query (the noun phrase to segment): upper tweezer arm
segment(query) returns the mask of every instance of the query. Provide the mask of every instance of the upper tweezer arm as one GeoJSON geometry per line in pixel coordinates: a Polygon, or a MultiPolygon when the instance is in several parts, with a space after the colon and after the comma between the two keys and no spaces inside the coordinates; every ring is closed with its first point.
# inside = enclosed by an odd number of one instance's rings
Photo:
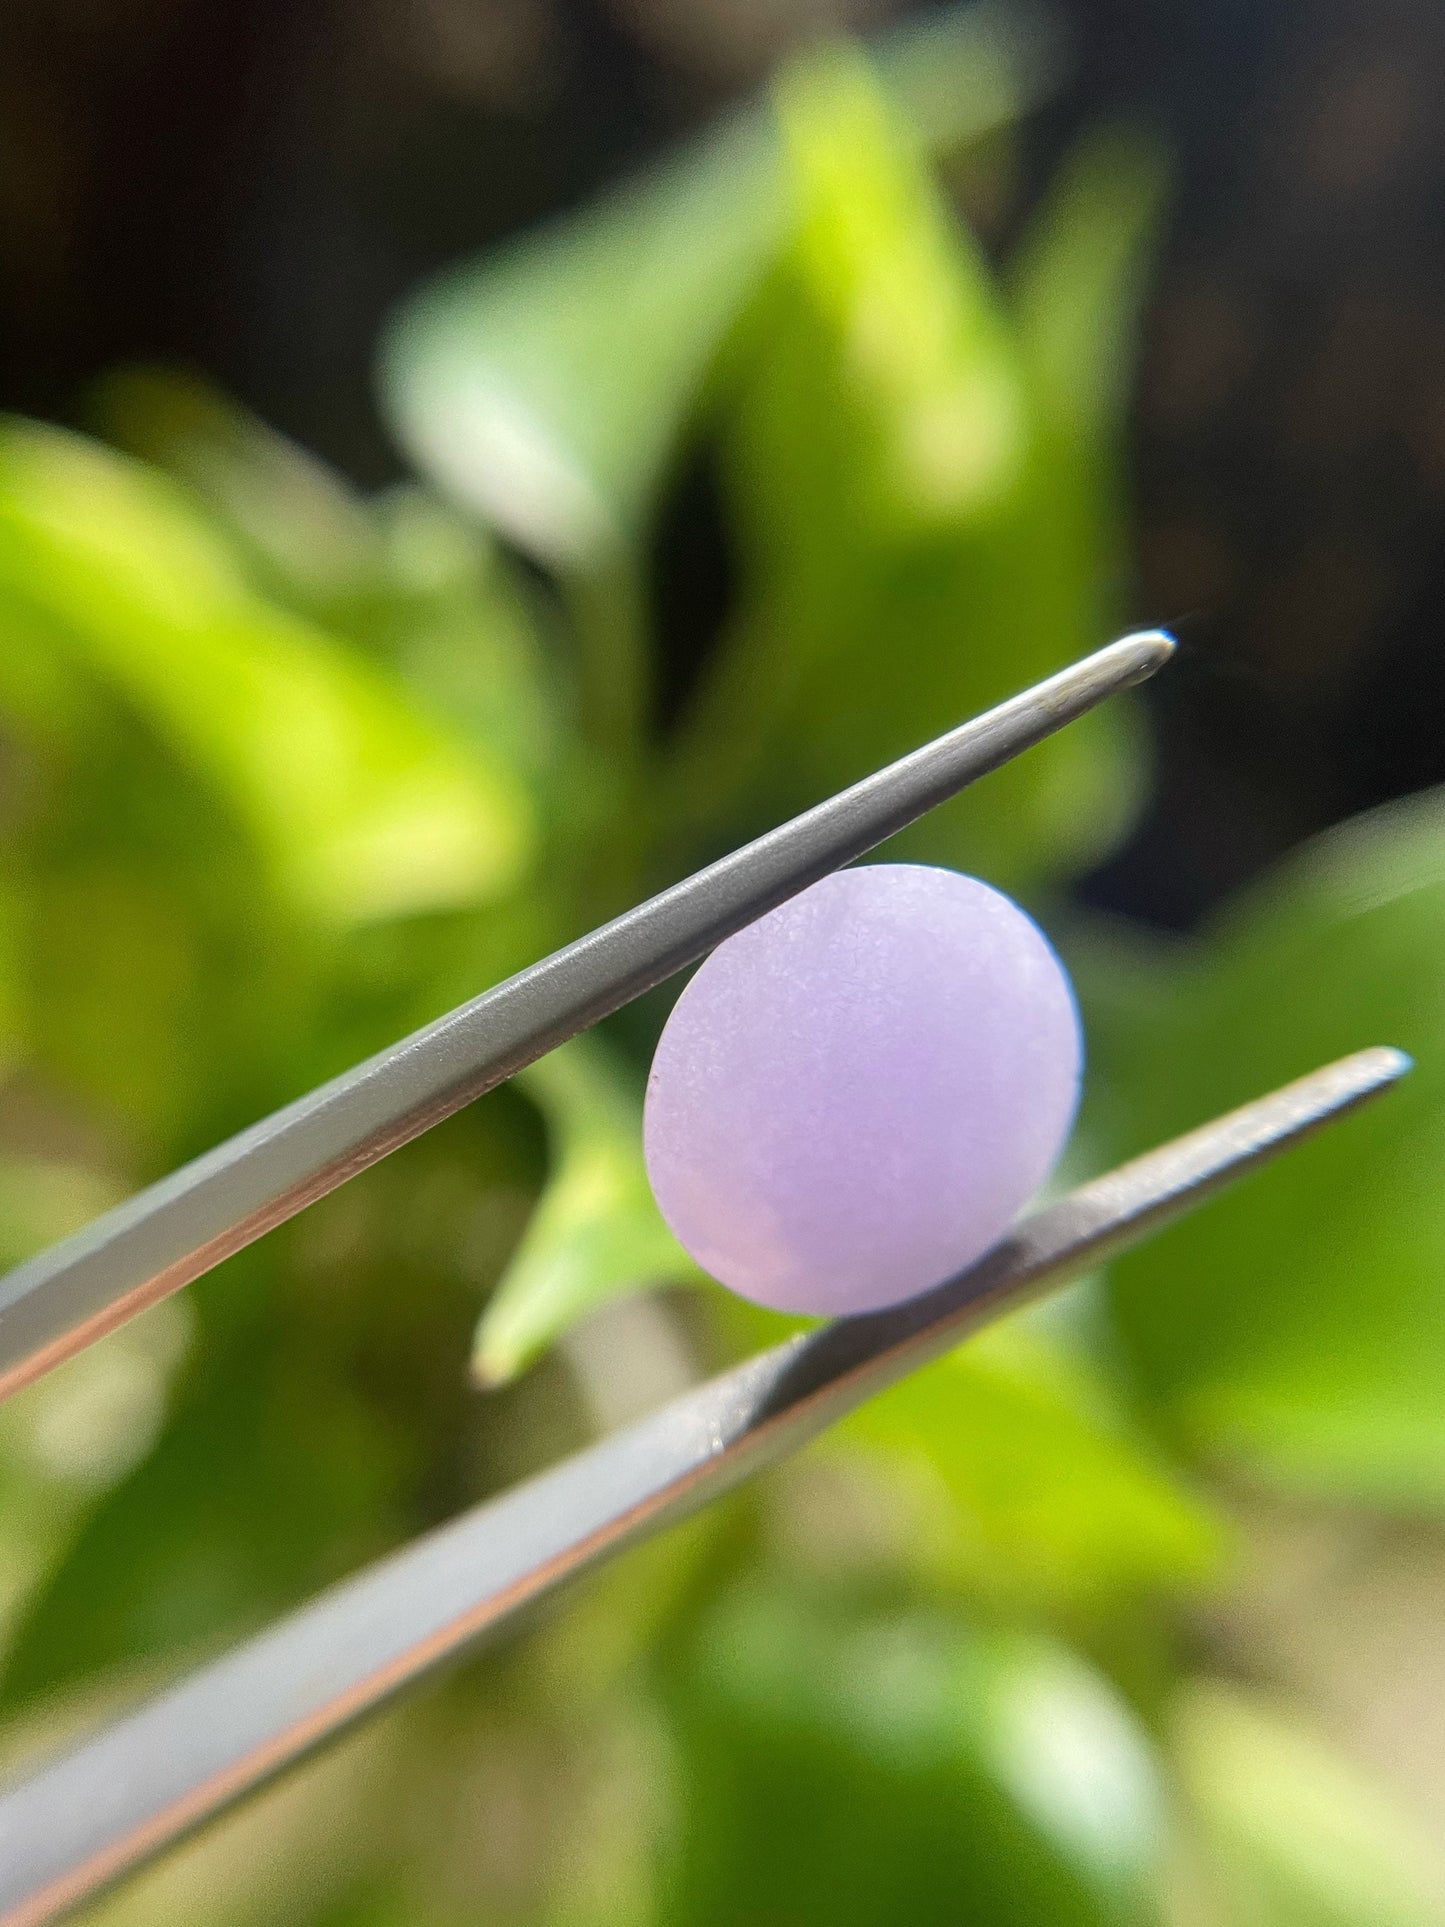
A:
{"type": "Polygon", "coordinates": [[[1166,634],[1147,632],[1120,640],[910,754],[516,975],[183,1167],[0,1279],[0,1398],[14,1391],[160,1298],[185,1284],[575,1034],[701,957],[719,941],[810,883],[862,854],[960,790],[1160,666],[1174,647],[1166,634]]]}

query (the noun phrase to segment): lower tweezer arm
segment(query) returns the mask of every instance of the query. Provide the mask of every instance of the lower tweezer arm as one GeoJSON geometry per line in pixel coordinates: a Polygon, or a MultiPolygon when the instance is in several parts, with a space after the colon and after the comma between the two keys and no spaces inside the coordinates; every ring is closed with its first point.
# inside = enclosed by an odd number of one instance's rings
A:
{"type": "Polygon", "coordinates": [[[1394,1050],[1376,1049],[1342,1060],[1128,1164],[1034,1214],[980,1263],[933,1292],[882,1313],[835,1322],[765,1352],[361,1573],[111,1727],[0,1798],[0,1927],[39,1927],[195,1826],[434,1667],[507,1623],[519,1610],[622,1546],[658,1529],[794,1450],[873,1394],[948,1350],[985,1321],[1121,1250],[1393,1082],[1409,1062],[1394,1050]]]}

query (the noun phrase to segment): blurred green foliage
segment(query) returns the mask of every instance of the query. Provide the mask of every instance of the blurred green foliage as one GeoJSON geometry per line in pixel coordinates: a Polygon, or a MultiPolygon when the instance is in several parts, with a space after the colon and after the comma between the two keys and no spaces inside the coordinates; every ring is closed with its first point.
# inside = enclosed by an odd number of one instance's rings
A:
{"type": "MultiPolygon", "coordinates": [[[[1076,151],[1001,266],[971,234],[948,185],[1007,163],[1007,127],[1037,87],[1036,49],[1002,15],[974,12],[871,56],[835,47],[784,71],[768,99],[642,182],[418,293],[382,344],[382,401],[421,478],[369,499],[190,376],[122,370],[91,397],[92,437],[11,420],[0,437],[0,1257],[14,1262],[124,1193],[727,845],[1105,639],[1126,546],[1117,436],[1136,296],[1162,180],[1157,156],[1120,133],[1076,151]],[[650,556],[679,465],[700,444],[714,452],[734,575],[725,622],[677,720],[661,726],[650,556]]],[[[1311,1716],[1226,1683],[1237,1657],[1216,1626],[1252,1525],[1239,1492],[1437,1517],[1445,1494],[1445,1151],[1439,956],[1445,929],[1445,818],[1429,797],[1330,835],[1187,946],[1081,925],[1062,888],[1120,837],[1149,780],[1138,718],[1116,705],[1046,743],[899,840],[898,851],[979,871],[1026,895],[1075,960],[1094,1058],[1079,1166],[1127,1153],[1354,1045],[1390,1040],[1419,1056],[1407,1089],[1113,1268],[902,1384],[768,1482],[621,1562],[537,1631],[476,1662],[91,1910],[95,1921],[399,1926],[937,1922],[1383,1927],[1445,1919],[1441,1856],[1311,1716]]],[[[641,1078],[662,1005],[653,999],[522,1076],[14,1400],[0,1415],[0,1698],[14,1755],[163,1675],[781,1326],[712,1292],[657,1217],[640,1163],[641,1078]]]]}

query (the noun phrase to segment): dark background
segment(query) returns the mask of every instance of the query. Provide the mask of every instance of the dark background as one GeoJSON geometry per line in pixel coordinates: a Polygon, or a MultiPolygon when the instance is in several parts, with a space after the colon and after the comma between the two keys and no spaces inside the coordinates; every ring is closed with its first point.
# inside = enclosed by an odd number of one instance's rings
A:
{"type": "MultiPolygon", "coordinates": [[[[1072,79],[1032,128],[1020,202],[1074,129],[1121,112],[1163,131],[1175,158],[1175,192],[1151,293],[1129,434],[1136,537],[1133,613],[1178,624],[1186,652],[1153,694],[1162,748],[1159,796],[1132,844],[1087,886],[1096,903],[1182,927],[1307,832],[1377,801],[1444,779],[1445,658],[1436,637],[1445,566],[1445,19],[1438,1],[1071,0],[1072,79]]],[[[369,385],[376,329],[393,302],[431,269],[572,203],[705,120],[799,40],[840,25],[867,28],[907,10],[879,0],[82,0],[8,0],[0,43],[0,405],[75,420],[90,377],[122,360],[160,359],[194,365],[366,485],[394,472],[369,385]]],[[[667,523],[668,636],[678,675],[705,645],[726,583],[703,478],[693,478],[667,523]]]]}

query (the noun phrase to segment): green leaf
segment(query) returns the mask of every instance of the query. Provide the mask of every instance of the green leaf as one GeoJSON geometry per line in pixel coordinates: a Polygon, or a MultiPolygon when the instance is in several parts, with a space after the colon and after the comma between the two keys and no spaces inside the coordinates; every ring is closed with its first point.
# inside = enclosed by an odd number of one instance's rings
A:
{"type": "MultiPolygon", "coordinates": [[[[1063,164],[1009,269],[1010,308],[1023,378],[1033,403],[1034,445],[1016,514],[1000,532],[999,599],[1053,648],[1027,673],[1058,667],[1105,639],[1118,623],[1117,585],[1128,579],[1128,518],[1121,445],[1127,387],[1134,361],[1140,307],[1167,178],[1163,160],[1150,143],[1116,130],[1083,138],[1063,164]]],[[[1123,836],[1149,789],[1149,747],[1130,706],[1114,702],[1050,741],[1044,754],[1018,768],[1019,803],[1033,818],[1044,870],[1076,873],[1102,858],[1123,836]]],[[[1028,645],[1015,641],[1021,669],[1028,645]]],[[[995,807],[1009,807],[1002,789],[995,807]]]]}
{"type": "Polygon", "coordinates": [[[1097,458],[1106,460],[1125,400],[1144,279],[1167,178],[1164,160],[1152,144],[1128,130],[1110,130],[1084,137],[1064,163],[1011,266],[1009,279],[1019,347],[1041,412],[1055,430],[1097,458]]]}
{"type": "Polygon", "coordinates": [[[1080,987],[1094,1049],[1097,1127],[1106,1152],[1126,1153],[1157,1141],[1359,1046],[1392,1042],[1415,1055],[1416,1068],[1400,1087],[1120,1262],[1113,1271],[1113,1312],[1143,1389],[1192,1443],[1294,1489],[1389,1504],[1445,1504],[1445,1002],[1440,993],[1440,960],[1445,951],[1445,792],[1438,791],[1363,817],[1317,840],[1257,887],[1170,965],[1081,955],[1080,987]]]}
{"type": "Polygon", "coordinates": [[[133,365],[110,373],[92,391],[88,413],[107,440],[186,483],[235,541],[271,595],[306,614],[324,618],[369,593],[379,569],[379,535],[366,506],[336,472],[200,377],[176,369],[133,365]]]}
{"type": "Polygon", "coordinates": [[[922,145],[942,161],[950,159],[1020,121],[1027,112],[1042,105],[1069,76],[1069,52],[1058,22],[1045,13],[991,0],[966,0],[965,4],[928,11],[868,37],[868,52],[888,93],[922,145]]]}
{"type": "Polygon", "coordinates": [[[686,1927],[746,1921],[764,1927],[819,1919],[850,1927],[978,1922],[1000,1927],[1049,1922],[1117,1927],[1154,1918],[1149,1899],[1161,1818],[1157,1774],[1146,1742],[1105,1682],[1058,1646],[1019,1637],[982,1638],[936,1616],[879,1617],[809,1604],[758,1585],[720,1600],[676,1665],[673,1700],[683,1812],[663,1917],[686,1927]]]}
{"type": "Polygon", "coordinates": [[[248,1343],[206,1347],[154,1449],[87,1512],[48,1579],[27,1602],[0,1678],[0,1699],[8,1712],[47,1695],[140,1663],[174,1662],[254,1626],[382,1549],[404,1454],[356,1390],[280,1351],[260,1331],[248,1343]]]}
{"type": "Polygon", "coordinates": [[[574,694],[565,687],[552,652],[545,651],[536,612],[510,565],[485,533],[417,485],[394,488],[375,505],[381,539],[383,574],[364,606],[350,619],[353,632],[392,662],[413,690],[489,753],[523,773],[539,796],[556,804],[567,758],[576,754],[570,725],[574,694]]]}
{"type": "MultiPolygon", "coordinates": [[[[168,1384],[188,1347],[191,1324],[184,1301],[165,1301],[65,1362],[9,1400],[0,1412],[0,1453],[12,1475],[18,1470],[42,1491],[48,1554],[63,1543],[73,1514],[131,1472],[148,1454],[163,1425],[168,1384]]],[[[13,1486],[7,1524],[14,1525],[13,1486]]],[[[18,1603],[13,1594],[5,1602],[10,1611],[18,1603]]]]}
{"type": "Polygon", "coordinates": [[[169,482],[140,466],[59,431],[13,421],[0,430],[0,623],[13,604],[22,622],[46,624],[53,644],[112,683],[185,760],[215,785],[256,836],[290,902],[320,922],[342,925],[485,900],[512,888],[530,860],[535,832],[525,795],[512,772],[456,739],[387,678],[324,633],[262,601],[249,590],[229,549],[169,482]]]}
{"type": "Polygon", "coordinates": [[[751,119],[738,122],[599,204],[452,272],[411,300],[391,326],[381,363],[381,397],[399,440],[423,472],[535,554],[568,567],[591,561],[636,537],[706,368],[772,246],[779,209],[770,188],[766,131],[751,119]]]}
{"type": "Polygon", "coordinates": [[[365,502],[332,470],[212,386],[179,370],[126,368],[104,379],[93,393],[91,412],[108,439],[183,482],[228,533],[261,592],[384,656],[435,711],[444,712],[493,756],[535,777],[549,768],[558,750],[560,692],[543,656],[532,608],[504,559],[482,530],[412,483],[365,502]]]}
{"type": "MultiPolygon", "coordinates": [[[[544,561],[589,569],[642,532],[715,356],[782,238],[789,215],[773,124],[764,113],[737,114],[673,159],[586,207],[441,278],[408,301],[389,329],[381,360],[381,396],[397,437],[422,471],[544,561]]],[[[898,34],[884,53],[895,90],[936,145],[955,147],[1014,115],[1053,63],[1045,37],[997,10],[977,8],[898,34]]]]}
{"type": "MultiPolygon", "coordinates": [[[[517,1139],[523,1104],[504,1090],[463,1110],[194,1285],[182,1299],[196,1334],[153,1451],[95,1505],[23,1617],[1,1693],[18,1702],[139,1662],[179,1663],[195,1649],[241,1632],[475,1500],[481,1482],[494,1487],[536,1461],[518,1405],[481,1408],[462,1371],[478,1288],[490,1283],[523,1221],[529,1160],[517,1139]]],[[[125,1329],[139,1332],[154,1311],[125,1329]]]]}
{"type": "Polygon", "coordinates": [[[0,1158],[0,1272],[8,1270],[48,1245],[73,1232],[119,1200],[115,1183],[81,1164],[36,1157],[8,1157],[0,1158]]]}
{"type": "Polygon", "coordinates": [[[1104,1609],[1135,1590],[1196,1583],[1213,1569],[1223,1542],[1220,1524],[1115,1409],[1108,1388],[1078,1357],[1071,1358],[1016,1318],[988,1331],[863,1407],[837,1434],[839,1445],[861,1444],[897,1476],[920,1475],[947,1496],[946,1533],[936,1555],[945,1571],[1007,1608],[1104,1609]]]}
{"type": "Polygon", "coordinates": [[[1423,1828],[1410,1822],[1360,1770],[1280,1710],[1262,1706],[1226,1688],[1202,1684],[1189,1690],[1178,1714],[1175,1756],[1202,1843],[1211,1858],[1203,1876],[1224,1902],[1228,1927],[1437,1927],[1445,1917],[1445,1857],[1423,1828]]]}
{"type": "Polygon", "coordinates": [[[22,985],[21,944],[24,912],[22,893],[15,878],[0,870],[0,1080],[4,1077],[21,1053],[26,1026],[22,985]]]}
{"type": "MultiPolygon", "coordinates": [[[[118,1149],[141,1161],[166,1156],[196,1108],[221,1095],[228,1073],[236,1071],[238,1006],[250,987],[243,981],[227,989],[211,974],[218,964],[238,969],[257,961],[250,945],[220,959],[174,877],[156,874],[133,847],[129,864],[99,853],[88,861],[46,864],[37,879],[25,963],[32,1008],[29,1057],[111,1127],[118,1149]],[[187,1049],[175,1047],[182,1036],[197,1040],[187,1049]]],[[[159,802],[173,810],[186,795],[181,787],[161,792],[159,802]]],[[[265,878],[255,872],[229,878],[234,883],[262,888],[265,878]]],[[[290,1027],[285,1011],[274,1021],[283,1035],[290,1027]]]]}
{"type": "MultiPolygon", "coordinates": [[[[0,1649],[61,1556],[78,1520],[97,1495],[127,1475],[149,1449],[162,1422],[167,1385],[186,1348],[189,1324],[179,1303],[170,1302],[154,1307],[0,1405],[0,1562],[5,1578],[0,1594],[0,1649]]],[[[0,1158],[0,1273],[75,1230],[118,1201],[120,1188],[83,1165],[35,1158],[0,1158]]]]}
{"type": "MultiPolygon", "coordinates": [[[[815,800],[1103,640],[1117,529],[1106,436],[1060,425],[1054,395],[1030,343],[978,250],[947,212],[920,154],[861,57],[840,51],[796,67],[779,86],[779,110],[797,231],[738,351],[736,386],[724,396],[728,490],[740,535],[744,590],[736,617],[682,736],[666,815],[687,824],[719,815],[748,828],[815,800]]],[[[1015,886],[1085,864],[1120,832],[1137,790],[1127,726],[1113,705],[1024,757],[899,840],[900,853],[976,867],[1015,886]]],[[[1109,250],[1116,274],[1082,262],[1098,201],[1065,185],[1034,282],[1049,281],[1079,359],[1096,337],[1116,338],[1126,309],[1125,247],[1109,250]]]]}
{"type": "Polygon", "coordinates": [[[579,1038],[539,1061],[517,1080],[544,1110],[551,1147],[551,1171],[537,1210],[478,1327],[472,1368],[479,1381],[489,1387],[505,1383],[528,1365],[567,1327],[605,1302],[659,1283],[700,1281],[703,1276],[669,1231],[653,1198],[642,1156],[642,1104],[626,1073],[598,1038],[579,1038]]]}

